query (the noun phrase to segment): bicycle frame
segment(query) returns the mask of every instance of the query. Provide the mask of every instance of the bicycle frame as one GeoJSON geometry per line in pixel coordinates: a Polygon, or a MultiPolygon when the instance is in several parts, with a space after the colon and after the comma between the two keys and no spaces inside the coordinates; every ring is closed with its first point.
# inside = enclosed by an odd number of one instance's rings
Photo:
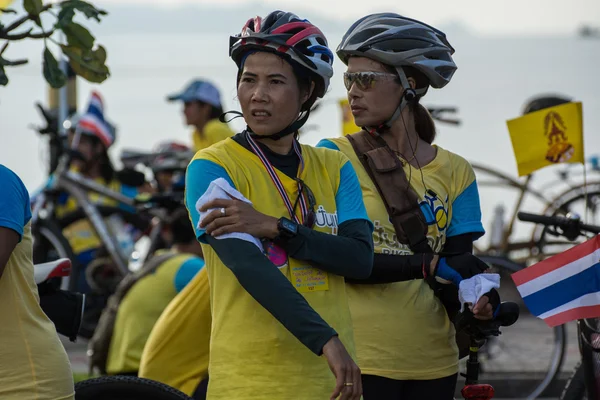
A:
{"type": "MultiPolygon", "coordinates": [[[[93,228],[119,270],[124,276],[129,273],[127,262],[119,250],[119,245],[115,237],[111,234],[96,207],[88,198],[87,193],[94,192],[125,205],[134,206],[134,200],[120,193],[111,190],[97,183],[67,169],[68,162],[68,158],[63,158],[59,164],[55,171],[55,178],[52,184],[52,189],[65,191],[74,197],[79,205],[85,213],[93,228]]],[[[42,196],[38,202],[34,205],[34,209],[32,213],[32,220],[34,224],[42,208],[46,202],[46,196],[42,196]]]]}
{"type": "Polygon", "coordinates": [[[491,385],[478,383],[479,368],[478,353],[480,348],[484,345],[486,340],[473,337],[472,336],[469,351],[469,357],[467,363],[467,371],[465,375],[465,385],[460,392],[465,400],[491,400],[494,396],[494,389],[491,385]]]}

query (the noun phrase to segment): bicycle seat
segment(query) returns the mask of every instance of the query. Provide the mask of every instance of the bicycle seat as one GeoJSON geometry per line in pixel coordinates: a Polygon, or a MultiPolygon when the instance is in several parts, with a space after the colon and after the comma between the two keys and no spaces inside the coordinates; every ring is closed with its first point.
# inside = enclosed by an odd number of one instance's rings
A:
{"type": "Polygon", "coordinates": [[[39,264],[34,264],[34,279],[36,284],[39,284],[51,278],[58,277],[69,277],[71,270],[71,260],[66,258],[62,258],[57,260],[39,264]]]}

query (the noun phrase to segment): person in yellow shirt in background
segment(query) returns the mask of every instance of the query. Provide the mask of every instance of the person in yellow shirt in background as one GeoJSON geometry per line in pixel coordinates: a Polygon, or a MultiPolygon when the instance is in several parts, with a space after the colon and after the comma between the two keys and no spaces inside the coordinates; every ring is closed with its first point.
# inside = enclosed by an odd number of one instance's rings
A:
{"type": "Polygon", "coordinates": [[[4,166],[0,164],[0,184],[2,188],[0,199],[0,322],[0,336],[2,343],[0,347],[0,399],[10,399],[65,400],[74,398],[74,387],[73,378],[67,354],[59,339],[54,325],[40,307],[40,300],[34,278],[34,268],[32,257],[31,213],[29,195],[23,183],[16,174],[4,166]]]}
{"type": "Polygon", "coordinates": [[[127,292],[119,306],[109,350],[107,362],[107,373],[115,375],[137,375],[140,367],[140,362],[145,344],[156,322],[169,303],[175,298],[204,266],[201,247],[195,237],[195,233],[190,224],[186,209],[183,208],[174,212],[169,228],[173,239],[173,248],[155,256],[163,260],[156,269],[139,279],[127,292]]]}
{"type": "Polygon", "coordinates": [[[194,80],[180,93],[168,96],[167,101],[182,101],[184,104],[183,113],[185,117],[186,124],[195,128],[192,138],[194,150],[199,151],[233,135],[227,124],[220,121],[219,117],[223,112],[220,93],[218,89],[210,82],[203,80],[194,80]]]}
{"type": "Polygon", "coordinates": [[[211,325],[210,293],[207,269],[203,267],[192,280],[169,304],[156,322],[146,342],[141,358],[139,370],[139,377],[150,379],[169,385],[196,399],[202,400],[206,398],[206,394],[208,379],[208,371],[211,325]]]}

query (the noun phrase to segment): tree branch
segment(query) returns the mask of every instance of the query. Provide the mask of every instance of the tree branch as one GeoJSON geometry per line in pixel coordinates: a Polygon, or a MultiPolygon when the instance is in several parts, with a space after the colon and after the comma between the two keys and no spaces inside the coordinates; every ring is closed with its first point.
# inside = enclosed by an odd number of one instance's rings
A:
{"type": "Polygon", "coordinates": [[[8,46],[9,45],[9,41],[7,41],[3,46],[1,50],[0,48],[0,56],[2,55],[8,46]]]}
{"type": "MultiPolygon", "coordinates": [[[[7,34],[11,31],[15,29],[33,17],[36,17],[29,14],[26,15],[16,20],[5,28],[0,31],[0,35],[3,34],[7,34]]],[[[41,9],[40,14],[45,11],[49,9],[54,5],[52,4],[47,4],[41,9]]]]}
{"type": "Polygon", "coordinates": [[[4,34],[0,33],[0,39],[5,39],[11,41],[15,41],[24,39],[29,38],[38,39],[47,38],[51,36],[55,31],[53,28],[51,31],[39,33],[30,33],[34,29],[32,28],[27,31],[22,33],[10,35],[11,34],[4,34]]]}

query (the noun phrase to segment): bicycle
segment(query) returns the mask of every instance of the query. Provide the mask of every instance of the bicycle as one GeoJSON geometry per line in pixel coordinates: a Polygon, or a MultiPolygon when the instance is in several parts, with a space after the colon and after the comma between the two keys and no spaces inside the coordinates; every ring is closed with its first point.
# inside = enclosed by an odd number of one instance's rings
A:
{"type": "MultiPolygon", "coordinates": [[[[577,321],[579,347],[582,360],[576,367],[562,394],[561,399],[566,400],[600,399],[600,381],[596,378],[600,373],[600,318],[591,318],[577,321]]],[[[574,241],[580,236],[585,236],[585,233],[600,234],[600,226],[585,224],[576,216],[570,214],[566,217],[558,216],[548,216],[521,212],[517,215],[520,221],[531,222],[545,227],[549,234],[564,237],[570,241],[574,241]]]]}
{"type": "MultiPolygon", "coordinates": [[[[543,215],[564,215],[573,211],[584,213],[586,208],[595,218],[600,206],[600,181],[595,181],[585,184],[572,184],[570,179],[574,174],[572,165],[568,164],[557,171],[558,178],[537,189],[533,187],[532,182],[535,174],[530,174],[522,181],[513,178],[495,169],[476,163],[472,163],[478,179],[479,187],[510,188],[517,190],[517,199],[510,211],[507,224],[499,221],[492,227],[493,237],[490,245],[486,248],[476,246],[476,252],[482,254],[507,257],[522,263],[534,259],[539,259],[543,255],[555,254],[559,253],[572,244],[547,240],[549,236],[543,227],[534,229],[529,239],[524,241],[511,241],[510,237],[514,232],[514,227],[517,220],[517,214],[520,210],[527,196],[531,196],[542,203],[543,215]],[[549,197],[544,194],[549,188],[555,188],[560,184],[568,186],[556,195],[549,197]],[[587,203],[585,193],[587,188],[587,203]]],[[[585,165],[589,173],[594,174],[600,173],[600,156],[591,156],[585,165]]]]}
{"type": "MultiPolygon", "coordinates": [[[[117,214],[125,223],[130,224],[140,231],[146,231],[150,219],[135,212],[135,200],[69,170],[70,163],[75,154],[67,148],[66,139],[60,135],[51,116],[38,102],[37,106],[47,123],[47,127],[38,129],[40,135],[49,137],[50,155],[49,161],[51,178],[48,183],[35,197],[32,202],[32,232],[34,236],[34,262],[40,263],[59,258],[69,258],[74,264],[68,282],[68,289],[74,291],[82,269],[62,232],[63,228],[81,219],[88,219],[107,252],[111,261],[116,267],[116,272],[122,276],[128,273],[127,266],[129,255],[122,252],[115,233],[111,232],[104,219],[117,214]],[[78,210],[61,218],[56,217],[54,211],[60,193],[66,193],[76,199],[79,206],[78,210]],[[97,206],[88,199],[88,193],[96,193],[114,201],[121,206],[97,206]]],[[[131,171],[121,173],[121,180],[138,180],[139,187],[140,176],[131,171]]]]}
{"type": "Polygon", "coordinates": [[[456,327],[457,331],[465,331],[470,337],[470,342],[469,355],[467,363],[467,370],[465,374],[461,374],[465,379],[465,384],[461,391],[462,396],[466,400],[491,400],[494,396],[494,388],[489,384],[483,384],[479,383],[479,377],[480,363],[478,357],[479,351],[485,344],[489,337],[500,335],[500,327],[505,327],[513,325],[519,319],[519,307],[516,303],[508,302],[502,302],[495,318],[489,321],[480,321],[475,319],[473,314],[468,307],[456,317],[456,327]]]}

